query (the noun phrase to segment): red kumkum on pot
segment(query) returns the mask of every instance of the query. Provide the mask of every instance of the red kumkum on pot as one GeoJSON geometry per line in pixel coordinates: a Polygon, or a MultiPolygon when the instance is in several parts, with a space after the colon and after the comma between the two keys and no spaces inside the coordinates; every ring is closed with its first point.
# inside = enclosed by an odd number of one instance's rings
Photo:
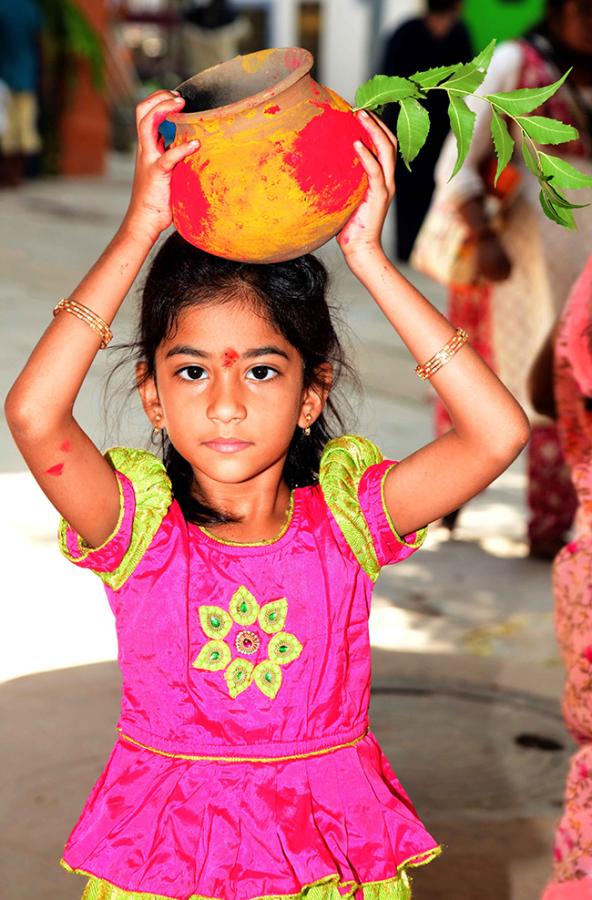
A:
{"type": "Polygon", "coordinates": [[[176,126],[175,141],[198,139],[201,143],[197,151],[176,166],[172,181],[172,206],[175,227],[187,241],[215,255],[241,261],[274,262],[290,259],[318,248],[338,232],[364,197],[368,180],[352,144],[358,139],[369,145],[368,136],[346,101],[310,77],[313,55],[301,48],[264,50],[233,59],[199,73],[177,88],[187,101],[182,113],[171,115],[168,121],[176,126]]]}

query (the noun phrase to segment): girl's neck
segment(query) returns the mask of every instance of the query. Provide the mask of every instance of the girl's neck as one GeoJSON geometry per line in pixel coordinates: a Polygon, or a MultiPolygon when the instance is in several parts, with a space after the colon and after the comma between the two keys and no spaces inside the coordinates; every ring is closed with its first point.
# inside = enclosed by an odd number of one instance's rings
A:
{"type": "Polygon", "coordinates": [[[229,485],[214,484],[202,485],[203,494],[202,498],[211,506],[224,512],[235,521],[208,526],[206,530],[220,540],[241,543],[253,543],[270,541],[277,537],[287,523],[291,505],[291,491],[283,479],[274,484],[268,479],[257,479],[256,483],[229,485]]]}

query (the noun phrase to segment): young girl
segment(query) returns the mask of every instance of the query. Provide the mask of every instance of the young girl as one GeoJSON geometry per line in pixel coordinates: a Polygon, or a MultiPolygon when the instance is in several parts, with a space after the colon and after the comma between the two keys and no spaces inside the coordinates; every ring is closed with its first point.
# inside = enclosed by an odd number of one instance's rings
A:
{"type": "Polygon", "coordinates": [[[183,99],[160,90],[138,106],[139,147],[130,207],[114,240],[48,326],[7,398],[6,413],[16,442],[41,487],[61,513],[60,546],[67,558],[101,576],[117,622],[123,691],[118,740],[65,848],[64,866],[88,876],[85,900],[232,900],[358,897],[397,900],[411,896],[406,868],[428,862],[440,850],[419,820],[368,726],[370,671],[368,620],[372,587],[382,566],[406,558],[423,543],[426,524],[464,503],[504,470],[528,440],[528,424],[516,401],[454,328],[392,266],[381,249],[381,229],[394,192],[395,139],[377,119],[360,112],[374,154],[358,141],[355,148],[370,180],[366,198],[338,237],[346,261],[395,328],[448,407],[455,427],[449,433],[395,465],[365,438],[347,435],[331,439],[325,414],[340,350],[325,301],[325,268],[312,256],[266,266],[218,260],[172,236],[157,254],[145,286],[139,334],[138,388],[150,424],[163,437],[164,463],[147,451],[116,447],[102,456],[72,416],[76,396],[97,351],[110,337],[109,327],[149,251],[170,222],[170,171],[195,145],[161,149],[156,127],[183,99]]]}

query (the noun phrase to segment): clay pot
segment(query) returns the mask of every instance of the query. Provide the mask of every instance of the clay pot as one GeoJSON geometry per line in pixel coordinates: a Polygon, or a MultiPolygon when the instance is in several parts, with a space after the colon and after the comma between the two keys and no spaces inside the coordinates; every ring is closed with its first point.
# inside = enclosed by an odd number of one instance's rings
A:
{"type": "Polygon", "coordinates": [[[352,143],[358,138],[368,143],[367,135],[347,102],[309,76],[313,58],[304,48],[270,49],[236,58],[202,72],[177,88],[186,99],[184,110],[168,119],[176,128],[175,141],[200,139],[200,148],[175,167],[172,182],[172,204],[175,227],[187,241],[213,254],[236,260],[262,262],[284,261],[318,248],[340,230],[365,195],[367,178],[352,143]]]}

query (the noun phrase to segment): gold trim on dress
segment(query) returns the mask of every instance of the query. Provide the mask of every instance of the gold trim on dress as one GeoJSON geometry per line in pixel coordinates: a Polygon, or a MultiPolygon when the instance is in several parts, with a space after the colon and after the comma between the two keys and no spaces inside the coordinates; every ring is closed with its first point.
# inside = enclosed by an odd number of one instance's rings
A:
{"type": "Polygon", "coordinates": [[[195,755],[169,752],[152,747],[135,740],[119,730],[119,739],[159,755],[170,758],[176,758],[196,761],[201,760],[235,762],[269,762],[273,763],[282,761],[299,759],[326,754],[337,750],[356,745],[368,734],[370,728],[366,728],[364,732],[353,740],[340,744],[305,753],[281,756],[257,757],[224,756],[212,755],[195,755]]]}

